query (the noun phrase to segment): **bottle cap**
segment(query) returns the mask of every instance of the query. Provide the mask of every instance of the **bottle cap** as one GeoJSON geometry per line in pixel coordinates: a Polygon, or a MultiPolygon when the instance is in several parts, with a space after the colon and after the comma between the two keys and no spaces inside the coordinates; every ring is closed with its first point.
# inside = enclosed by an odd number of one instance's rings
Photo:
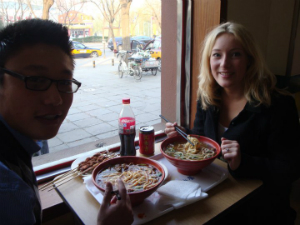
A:
{"type": "Polygon", "coordinates": [[[130,104],[130,98],[123,98],[122,101],[123,104],[130,104]]]}

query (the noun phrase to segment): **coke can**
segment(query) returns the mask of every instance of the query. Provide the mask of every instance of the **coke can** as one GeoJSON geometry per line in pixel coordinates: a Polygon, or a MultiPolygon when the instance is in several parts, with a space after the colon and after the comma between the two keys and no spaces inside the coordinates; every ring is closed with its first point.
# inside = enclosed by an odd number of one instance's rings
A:
{"type": "Polygon", "coordinates": [[[146,155],[153,155],[154,153],[154,145],[155,141],[154,132],[154,127],[152,126],[141,126],[139,132],[139,141],[140,153],[146,155]]]}

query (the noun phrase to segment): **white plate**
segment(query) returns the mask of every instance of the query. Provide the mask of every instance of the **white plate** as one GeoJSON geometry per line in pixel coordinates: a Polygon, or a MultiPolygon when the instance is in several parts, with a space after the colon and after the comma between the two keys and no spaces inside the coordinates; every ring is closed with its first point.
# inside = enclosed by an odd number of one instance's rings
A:
{"type": "Polygon", "coordinates": [[[162,166],[165,172],[164,182],[167,178],[168,176],[168,170],[166,166],[162,163],[154,159],[156,161],[162,166]]]}
{"type": "MultiPolygon", "coordinates": [[[[97,153],[100,152],[102,152],[102,151],[98,151],[98,152],[91,152],[87,153],[84,155],[78,158],[74,161],[73,162],[71,165],[71,170],[72,170],[78,167],[79,164],[84,161],[89,157],[91,157],[97,153]]],[[[84,174],[86,175],[81,175],[84,176],[91,176],[91,174],[84,174]]],[[[102,150],[104,151],[108,151],[106,150],[102,150]]]]}

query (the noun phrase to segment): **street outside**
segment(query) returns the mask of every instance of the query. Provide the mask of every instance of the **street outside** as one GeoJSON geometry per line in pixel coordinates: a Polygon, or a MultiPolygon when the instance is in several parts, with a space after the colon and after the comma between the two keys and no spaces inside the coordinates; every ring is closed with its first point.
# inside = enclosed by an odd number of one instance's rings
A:
{"type": "MultiPolygon", "coordinates": [[[[134,80],[134,77],[125,74],[123,78],[119,78],[118,72],[118,61],[111,50],[105,48],[105,54],[97,58],[81,58],[75,59],[76,64],[74,74],[74,78],[80,81],[82,85],[78,92],[74,94],[73,104],[56,137],[48,140],[49,152],[52,153],[65,149],[96,141],[100,141],[118,135],[118,117],[122,107],[122,99],[126,97],[130,98],[132,108],[136,118],[136,128],[145,125],[153,125],[161,122],[159,115],[161,112],[161,74],[158,70],[157,76],[153,76],[150,72],[143,72],[141,81],[134,80]],[[95,67],[93,67],[93,61],[95,61],[95,67]],[[111,64],[114,59],[114,65],[111,64]]],[[[90,47],[100,48],[104,54],[102,44],[96,43],[87,43],[86,45],[90,47]]]]}

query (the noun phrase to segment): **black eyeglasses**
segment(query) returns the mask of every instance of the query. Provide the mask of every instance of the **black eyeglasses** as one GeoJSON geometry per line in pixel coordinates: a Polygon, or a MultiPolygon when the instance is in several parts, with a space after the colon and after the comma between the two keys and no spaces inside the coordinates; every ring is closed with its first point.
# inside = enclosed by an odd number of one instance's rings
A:
{"type": "Polygon", "coordinates": [[[59,91],[65,93],[75,93],[80,88],[81,84],[80,82],[74,79],[70,80],[56,80],[45,77],[39,76],[25,76],[12,71],[8,70],[4,68],[0,68],[3,71],[9,75],[10,75],[19,79],[23,80],[27,89],[35,91],[46,91],[51,85],[54,81],[57,85],[58,92],[59,91]]]}

